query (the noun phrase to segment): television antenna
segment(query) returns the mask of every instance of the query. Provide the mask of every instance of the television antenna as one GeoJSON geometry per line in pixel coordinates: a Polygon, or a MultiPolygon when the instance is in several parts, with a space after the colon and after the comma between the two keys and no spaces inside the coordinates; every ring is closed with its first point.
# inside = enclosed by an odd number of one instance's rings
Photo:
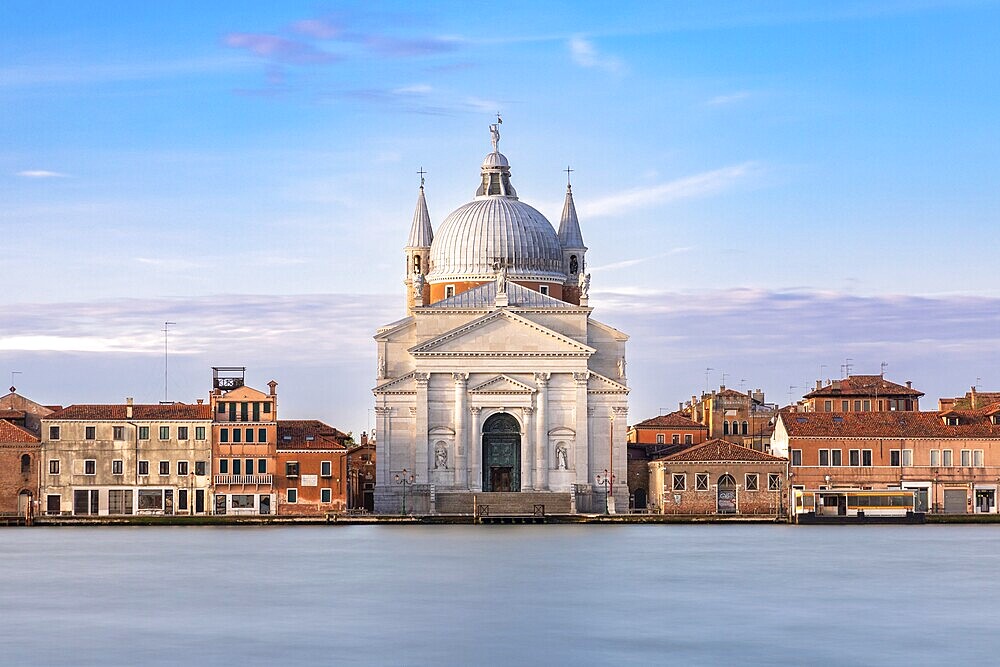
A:
{"type": "Polygon", "coordinates": [[[164,335],[164,403],[168,402],[168,327],[177,323],[165,320],[164,325],[162,330],[164,335]]]}

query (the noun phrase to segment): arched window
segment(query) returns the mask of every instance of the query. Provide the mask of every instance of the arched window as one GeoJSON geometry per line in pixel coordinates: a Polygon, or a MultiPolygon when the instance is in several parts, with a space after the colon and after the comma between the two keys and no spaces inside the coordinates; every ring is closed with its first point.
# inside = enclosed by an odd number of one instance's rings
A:
{"type": "Polygon", "coordinates": [[[736,483],[734,477],[727,473],[719,477],[717,482],[719,490],[736,490],[736,483]]]}
{"type": "Polygon", "coordinates": [[[577,274],[579,269],[578,260],[577,255],[570,255],[570,274],[577,274]]]}
{"type": "Polygon", "coordinates": [[[733,420],[731,430],[733,435],[735,435],[739,434],[739,423],[737,420],[733,420]]]}
{"type": "Polygon", "coordinates": [[[749,425],[748,421],[744,420],[742,423],[742,434],[747,435],[749,434],[749,425]]]}
{"type": "Polygon", "coordinates": [[[21,457],[21,473],[26,474],[30,473],[31,467],[31,458],[29,454],[23,454],[21,457]]]}
{"type": "Polygon", "coordinates": [[[420,255],[414,255],[414,273],[421,273],[421,259],[420,255]]]}
{"type": "Polygon", "coordinates": [[[723,435],[729,435],[729,422],[724,420],[723,423],[723,435]]]}

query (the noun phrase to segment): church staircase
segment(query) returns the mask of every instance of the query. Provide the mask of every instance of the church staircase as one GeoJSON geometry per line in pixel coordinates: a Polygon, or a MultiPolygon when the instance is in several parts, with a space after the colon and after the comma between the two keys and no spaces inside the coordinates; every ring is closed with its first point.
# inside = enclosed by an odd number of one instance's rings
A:
{"type": "Polygon", "coordinates": [[[436,510],[438,514],[451,515],[474,515],[474,504],[480,508],[480,512],[488,511],[488,516],[531,516],[536,514],[536,506],[544,506],[544,514],[548,515],[571,514],[571,494],[554,492],[458,492],[436,491],[436,510]]]}

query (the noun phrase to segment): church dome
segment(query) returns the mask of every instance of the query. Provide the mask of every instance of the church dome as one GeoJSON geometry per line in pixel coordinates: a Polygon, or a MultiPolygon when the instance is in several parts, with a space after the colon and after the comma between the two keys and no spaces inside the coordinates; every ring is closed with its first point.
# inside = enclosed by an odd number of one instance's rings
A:
{"type": "Polygon", "coordinates": [[[429,282],[456,281],[485,281],[495,278],[499,262],[504,262],[510,279],[552,281],[563,281],[567,278],[562,271],[562,248],[557,234],[551,223],[539,211],[510,195],[482,195],[452,212],[442,223],[434,237],[431,248],[429,282]]]}

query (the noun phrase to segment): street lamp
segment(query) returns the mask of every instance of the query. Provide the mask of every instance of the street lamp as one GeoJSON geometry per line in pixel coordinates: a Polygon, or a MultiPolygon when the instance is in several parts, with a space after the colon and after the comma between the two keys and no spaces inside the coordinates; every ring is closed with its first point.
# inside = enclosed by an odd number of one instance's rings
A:
{"type": "Polygon", "coordinates": [[[597,485],[603,485],[606,489],[606,514],[610,514],[610,496],[612,487],[616,476],[606,468],[603,473],[599,473],[596,477],[596,481],[597,485]]]}
{"type": "Polygon", "coordinates": [[[406,491],[407,487],[413,485],[415,478],[413,474],[408,474],[408,470],[404,468],[401,475],[397,473],[394,477],[395,483],[402,486],[403,491],[402,498],[402,509],[401,514],[406,514],[406,509],[405,505],[406,497],[406,491]]]}

